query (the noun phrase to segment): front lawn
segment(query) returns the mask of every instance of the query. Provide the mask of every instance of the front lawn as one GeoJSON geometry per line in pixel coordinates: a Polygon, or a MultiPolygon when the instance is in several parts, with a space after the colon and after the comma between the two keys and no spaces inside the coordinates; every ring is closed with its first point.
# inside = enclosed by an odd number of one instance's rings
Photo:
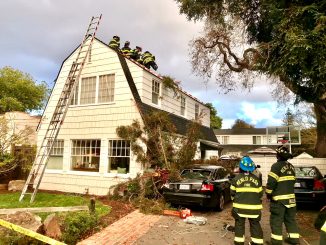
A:
{"type": "Polygon", "coordinates": [[[37,193],[36,197],[33,203],[30,203],[30,195],[25,195],[24,199],[19,203],[19,199],[21,192],[16,192],[12,193],[0,194],[0,209],[15,208],[21,208],[44,207],[57,207],[78,206],[87,205],[89,201],[87,198],[81,196],[65,194],[41,193],[43,192],[37,193]]]}
{"type": "MultiPolygon", "coordinates": [[[[97,200],[95,207],[95,214],[90,213],[87,211],[65,212],[57,213],[61,224],[62,232],[62,238],[61,240],[69,244],[75,244],[80,240],[102,228],[102,224],[101,220],[108,216],[111,216],[111,207],[103,204],[101,201],[97,200]]],[[[8,193],[0,194],[0,209],[19,208],[48,207],[56,207],[79,206],[90,205],[90,198],[71,194],[65,194],[47,193],[41,192],[37,194],[33,203],[30,203],[30,195],[26,195],[22,202],[19,202],[20,192],[13,193],[8,193]]],[[[25,240],[35,242],[32,238],[25,237],[17,233],[13,232],[9,234],[7,230],[0,231],[0,244],[17,244],[12,242],[16,240],[20,242],[25,240]]],[[[43,220],[50,213],[39,213],[43,220]]]]}

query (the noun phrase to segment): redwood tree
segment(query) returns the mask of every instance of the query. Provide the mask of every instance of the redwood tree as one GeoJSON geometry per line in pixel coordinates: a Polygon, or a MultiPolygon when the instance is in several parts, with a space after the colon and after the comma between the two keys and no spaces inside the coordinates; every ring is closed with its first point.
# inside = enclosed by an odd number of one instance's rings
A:
{"type": "Polygon", "coordinates": [[[326,157],[326,64],[325,60],[326,54],[326,1],[298,0],[277,1],[269,0],[176,0],[180,8],[180,12],[186,14],[189,20],[205,20],[205,31],[202,36],[194,40],[192,44],[192,64],[195,72],[205,77],[211,77],[216,69],[218,76],[224,79],[218,79],[217,83],[226,90],[233,89],[237,84],[247,88],[252,86],[252,80],[243,79],[236,81],[232,77],[232,72],[243,74],[261,73],[277,79],[278,83],[278,94],[284,86],[296,95],[296,102],[304,101],[313,104],[317,123],[317,133],[316,152],[318,157],[326,157]],[[237,44],[245,43],[241,50],[237,44]],[[242,42],[238,41],[242,37],[242,42]]]}

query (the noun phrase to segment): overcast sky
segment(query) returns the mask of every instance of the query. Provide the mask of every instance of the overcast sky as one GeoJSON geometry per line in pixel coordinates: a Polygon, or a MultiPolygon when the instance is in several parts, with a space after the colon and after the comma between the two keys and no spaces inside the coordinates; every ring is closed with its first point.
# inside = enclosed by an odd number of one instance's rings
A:
{"type": "Polygon", "coordinates": [[[280,124],[287,108],[278,107],[276,102],[272,98],[270,94],[271,89],[264,80],[257,83],[251,92],[238,90],[228,94],[219,93],[214,81],[210,81],[206,85],[202,78],[194,76],[192,72],[189,53],[189,42],[195,37],[199,35],[202,28],[202,23],[189,22],[184,15],[180,15],[176,1],[170,0],[77,0],[0,0],[1,13],[0,18],[1,31],[0,46],[0,67],[11,66],[28,73],[38,82],[45,81],[52,84],[60,68],[62,62],[81,41],[92,16],[96,16],[102,13],[102,19],[96,36],[101,40],[107,43],[113,35],[120,35],[122,45],[128,39],[131,43],[131,47],[142,46],[144,50],[149,50],[156,56],[156,60],[159,67],[157,72],[163,75],[169,75],[180,81],[182,88],[204,102],[212,102],[219,114],[223,119],[223,128],[229,128],[238,117],[258,127],[275,126],[280,124]]]}

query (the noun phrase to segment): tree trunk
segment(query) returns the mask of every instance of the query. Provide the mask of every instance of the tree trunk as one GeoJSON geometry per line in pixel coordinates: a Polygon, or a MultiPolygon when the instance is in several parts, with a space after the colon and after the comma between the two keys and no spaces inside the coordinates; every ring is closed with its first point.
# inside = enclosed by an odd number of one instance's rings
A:
{"type": "Polygon", "coordinates": [[[316,116],[317,126],[317,139],[315,149],[317,156],[318,157],[322,157],[326,158],[326,101],[322,101],[321,103],[314,103],[314,108],[316,116]]]}

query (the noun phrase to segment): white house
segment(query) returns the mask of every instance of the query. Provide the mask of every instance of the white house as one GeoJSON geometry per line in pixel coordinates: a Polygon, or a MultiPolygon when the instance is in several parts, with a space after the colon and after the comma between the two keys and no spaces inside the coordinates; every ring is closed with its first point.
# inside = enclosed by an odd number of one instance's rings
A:
{"type": "MultiPolygon", "coordinates": [[[[202,115],[201,139],[198,143],[198,150],[196,158],[204,158],[206,150],[219,149],[219,145],[214,133],[210,128],[210,110],[201,102],[189,94],[179,89],[177,97],[174,91],[165,87],[160,76],[147,69],[132,60],[125,58],[110,48],[104,43],[95,38],[91,52],[83,69],[70,106],[54,146],[41,184],[39,189],[55,190],[67,192],[83,193],[87,192],[91,194],[104,195],[108,193],[109,187],[119,182],[135,176],[142,171],[141,164],[135,161],[135,157],[130,148],[130,143],[118,137],[116,133],[116,127],[123,125],[129,125],[136,119],[142,122],[142,115],[154,110],[162,110],[168,112],[171,119],[177,129],[177,134],[185,135],[187,125],[190,121],[202,115]]],[[[54,87],[43,116],[38,133],[38,145],[42,141],[66,79],[78,50],[73,51],[63,62],[54,87]]]]}
{"type": "Polygon", "coordinates": [[[274,126],[276,127],[258,128],[245,128],[223,129],[215,129],[214,132],[218,140],[223,148],[223,154],[240,156],[247,153],[250,150],[252,150],[262,146],[267,146],[270,148],[274,149],[281,144],[301,144],[300,134],[300,130],[298,127],[288,126],[274,126]]]}
{"type": "MultiPolygon", "coordinates": [[[[6,141],[6,139],[10,139],[14,135],[19,136],[18,144],[31,145],[36,145],[37,139],[36,129],[40,121],[41,116],[34,116],[29,114],[25,112],[15,111],[7,112],[1,115],[0,114],[0,118],[4,118],[6,123],[7,128],[2,130],[6,130],[6,136],[0,139],[6,141]]],[[[10,152],[11,148],[10,141],[2,143],[4,144],[1,146],[7,148],[4,150],[10,152]]]]}

